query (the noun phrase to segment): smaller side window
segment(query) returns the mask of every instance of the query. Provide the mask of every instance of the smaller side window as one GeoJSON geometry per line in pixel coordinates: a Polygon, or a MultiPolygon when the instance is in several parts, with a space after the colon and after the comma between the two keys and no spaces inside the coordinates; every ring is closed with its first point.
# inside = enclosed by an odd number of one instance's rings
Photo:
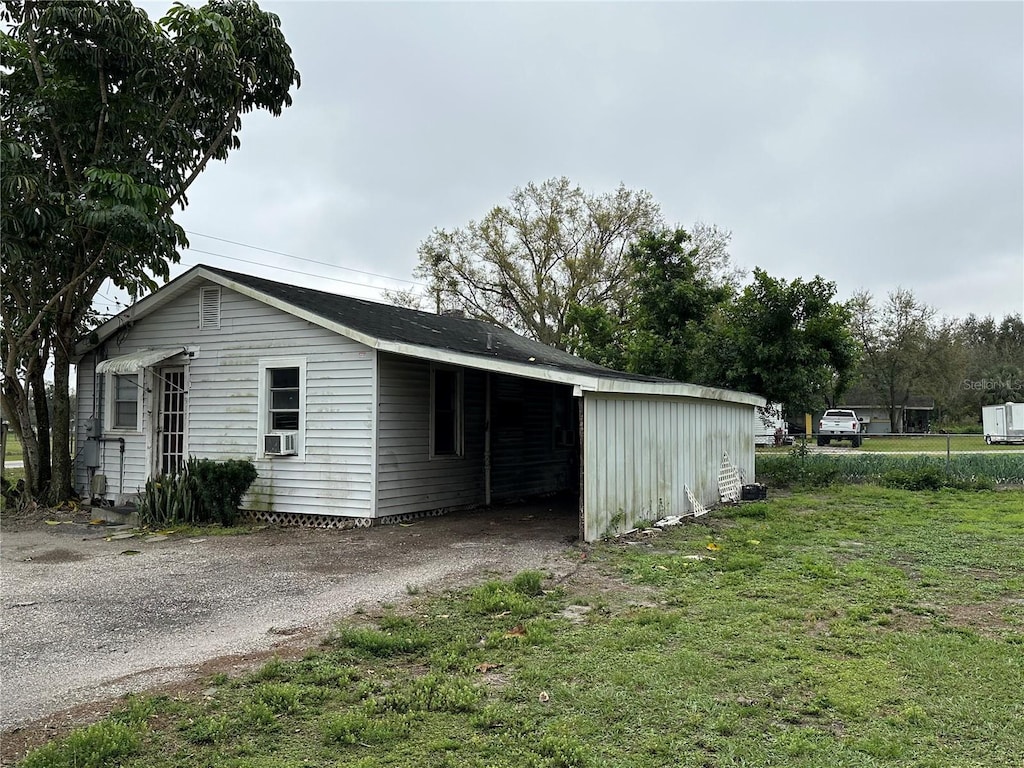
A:
{"type": "Polygon", "coordinates": [[[259,361],[259,381],[257,431],[258,439],[257,458],[275,458],[281,456],[292,456],[301,462],[305,457],[305,443],[306,361],[304,357],[265,358],[259,361]]]}
{"type": "Polygon", "coordinates": [[[270,402],[269,415],[269,423],[272,431],[295,431],[299,428],[300,402],[300,375],[298,367],[268,368],[270,402]]]}
{"type": "Polygon", "coordinates": [[[116,374],[111,376],[111,385],[112,391],[110,428],[120,430],[137,430],[139,426],[139,379],[138,374],[116,374]]]}

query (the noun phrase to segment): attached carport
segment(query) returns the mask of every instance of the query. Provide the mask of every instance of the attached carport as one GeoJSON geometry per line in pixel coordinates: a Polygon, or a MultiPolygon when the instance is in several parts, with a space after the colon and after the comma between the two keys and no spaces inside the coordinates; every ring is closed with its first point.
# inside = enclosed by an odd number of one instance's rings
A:
{"type": "Polygon", "coordinates": [[[571,368],[564,359],[532,360],[526,363],[480,359],[448,351],[432,350],[432,359],[473,370],[481,394],[470,398],[467,385],[467,444],[471,433],[480,428],[481,466],[484,505],[548,493],[575,493],[579,504],[579,538],[589,542],[636,527],[639,521],[694,514],[693,500],[706,507],[719,502],[719,472],[726,457],[747,483],[754,480],[754,407],[765,405],[765,399],[749,394],[618,372],[571,358],[571,368]],[[480,418],[473,416],[472,402],[479,402],[480,418]]]}

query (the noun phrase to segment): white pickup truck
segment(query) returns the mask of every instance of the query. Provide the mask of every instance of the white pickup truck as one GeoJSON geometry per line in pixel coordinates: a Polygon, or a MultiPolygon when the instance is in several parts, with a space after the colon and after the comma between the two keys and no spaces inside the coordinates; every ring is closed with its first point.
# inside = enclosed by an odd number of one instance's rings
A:
{"type": "Polygon", "coordinates": [[[860,432],[860,423],[855,412],[851,410],[841,409],[830,409],[825,412],[818,425],[817,445],[821,446],[828,445],[832,439],[842,440],[849,439],[854,448],[860,447],[862,439],[860,432]]]}

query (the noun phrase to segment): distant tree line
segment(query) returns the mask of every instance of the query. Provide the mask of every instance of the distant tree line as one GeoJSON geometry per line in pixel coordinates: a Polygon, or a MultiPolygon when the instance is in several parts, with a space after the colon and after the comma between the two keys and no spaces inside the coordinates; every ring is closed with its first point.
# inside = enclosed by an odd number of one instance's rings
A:
{"type": "Polygon", "coordinates": [[[992,317],[937,318],[934,311],[917,300],[910,291],[898,290],[889,294],[876,311],[869,297],[859,295],[853,300],[855,318],[861,316],[865,305],[872,320],[863,333],[858,327],[855,335],[862,344],[861,378],[886,396],[885,403],[890,406],[890,422],[896,432],[898,410],[907,404],[912,395],[934,400],[933,428],[954,432],[979,422],[983,405],[1024,400],[1024,320],[1020,314],[1005,315],[1000,321],[992,317]]]}

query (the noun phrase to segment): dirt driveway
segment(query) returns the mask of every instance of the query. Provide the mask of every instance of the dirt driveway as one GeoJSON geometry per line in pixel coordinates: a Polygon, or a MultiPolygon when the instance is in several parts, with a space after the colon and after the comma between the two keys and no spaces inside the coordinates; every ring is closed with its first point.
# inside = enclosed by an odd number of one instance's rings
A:
{"type": "Polygon", "coordinates": [[[157,541],[134,538],[108,541],[111,532],[76,523],[49,525],[38,522],[0,531],[0,601],[2,656],[0,660],[0,728],[5,731],[80,704],[208,674],[211,659],[222,659],[221,670],[275,648],[312,646],[334,621],[359,607],[398,602],[413,592],[464,584],[492,573],[505,576],[531,567],[561,575],[575,567],[571,550],[578,524],[575,510],[543,504],[425,519],[410,525],[339,531],[270,528],[246,535],[193,538],[174,536],[157,541]]]}

